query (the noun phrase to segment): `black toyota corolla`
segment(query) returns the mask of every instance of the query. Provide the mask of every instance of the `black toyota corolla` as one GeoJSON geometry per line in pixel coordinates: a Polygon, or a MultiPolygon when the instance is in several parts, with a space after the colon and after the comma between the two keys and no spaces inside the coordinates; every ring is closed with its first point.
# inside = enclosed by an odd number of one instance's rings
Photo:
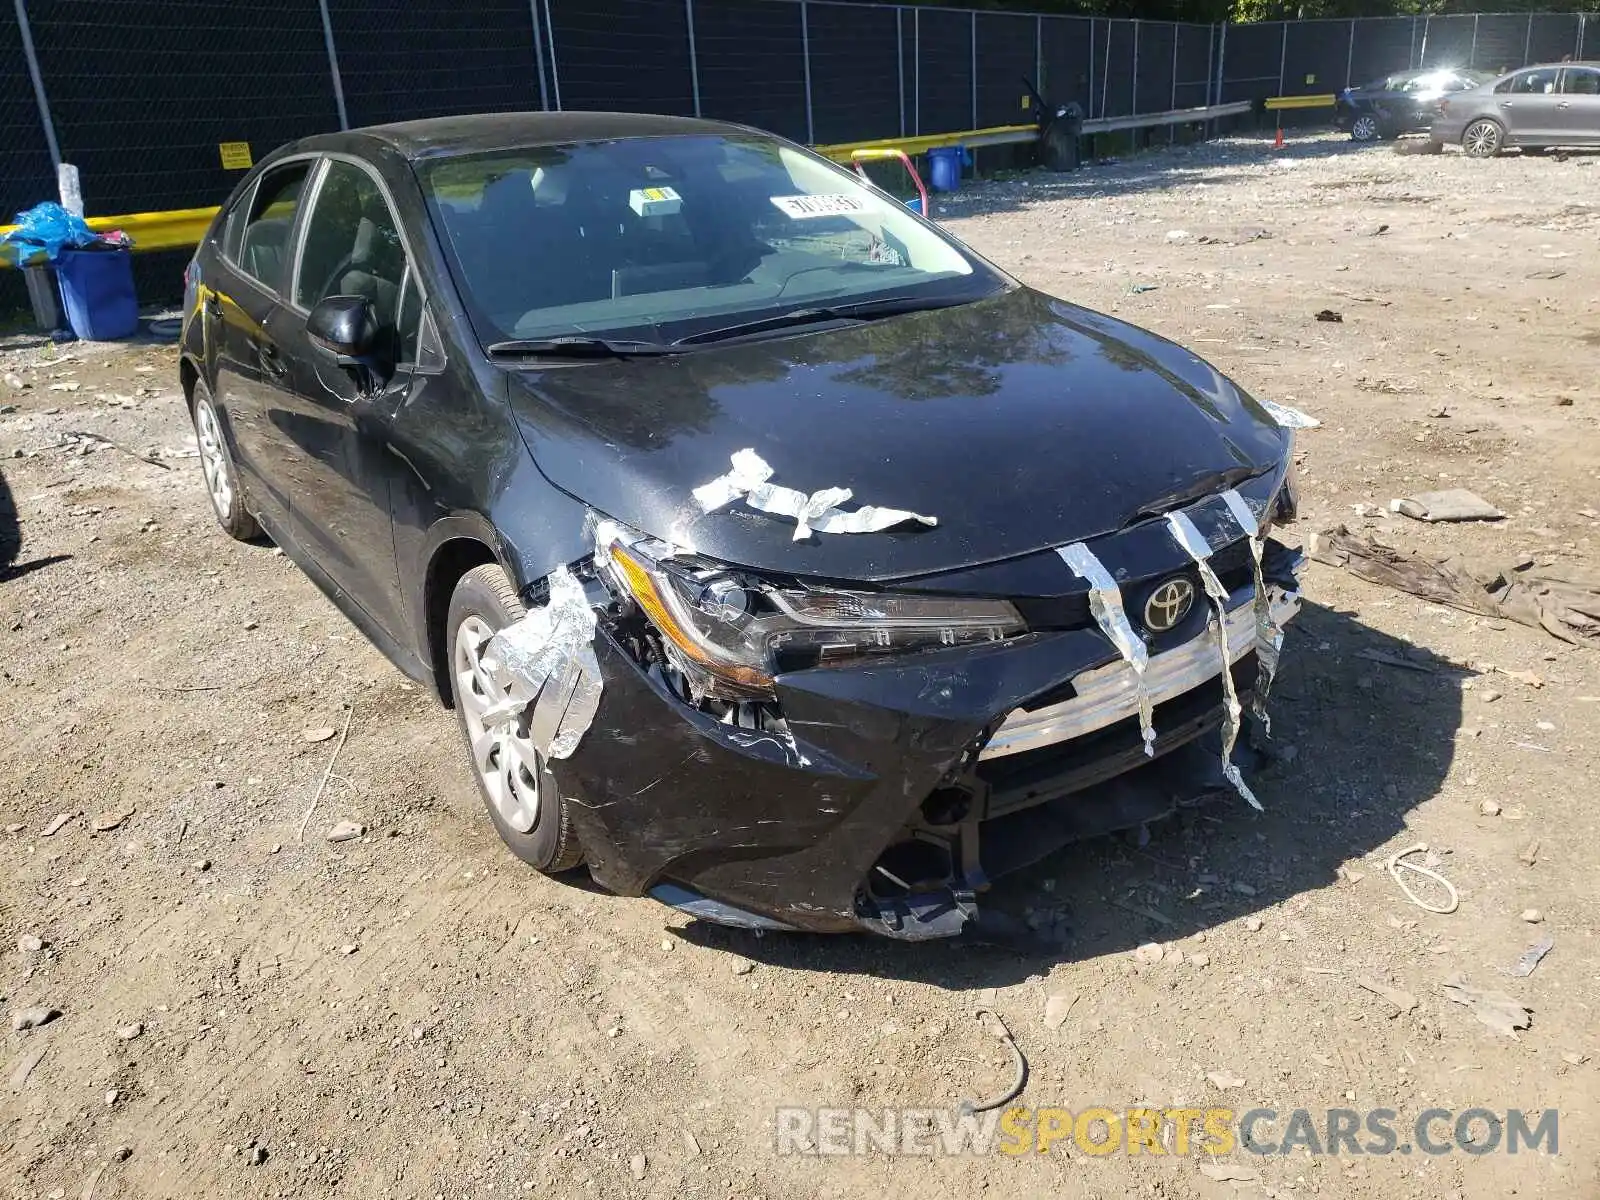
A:
{"type": "Polygon", "coordinates": [[[586,863],[599,883],[726,923],[920,938],[956,934],[976,921],[988,880],[1078,837],[1148,821],[1218,787],[1255,801],[1232,756],[1243,707],[1262,711],[1287,619],[1298,608],[1297,558],[1266,534],[1292,513],[1293,410],[1249,397],[1192,354],[1152,334],[1022,286],[887,194],[798,145],[740,126],[652,116],[575,113],[448,118],[314,137],[280,149],[245,177],[190,264],[181,363],[209,495],[228,534],[272,538],[397,666],[455,708],[490,819],[517,856],[551,874],[586,863]]]}

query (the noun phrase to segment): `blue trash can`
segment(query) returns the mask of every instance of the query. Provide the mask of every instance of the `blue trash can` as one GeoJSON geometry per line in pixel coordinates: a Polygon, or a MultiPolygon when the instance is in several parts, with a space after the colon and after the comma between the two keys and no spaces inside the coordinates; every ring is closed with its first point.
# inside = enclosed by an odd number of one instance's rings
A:
{"type": "Polygon", "coordinates": [[[131,253],[127,248],[79,250],[63,248],[54,264],[68,321],[73,331],[80,339],[97,341],[114,340],[134,335],[139,328],[139,313],[131,266],[131,253]]]}
{"type": "Polygon", "coordinates": [[[930,148],[927,152],[930,170],[929,183],[933,190],[943,192],[952,192],[958,189],[965,152],[963,146],[930,148]]]}

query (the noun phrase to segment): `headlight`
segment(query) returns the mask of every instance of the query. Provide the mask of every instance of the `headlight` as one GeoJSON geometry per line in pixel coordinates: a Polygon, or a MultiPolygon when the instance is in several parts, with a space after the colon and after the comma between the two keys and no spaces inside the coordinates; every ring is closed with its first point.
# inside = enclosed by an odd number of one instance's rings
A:
{"type": "Polygon", "coordinates": [[[774,676],[782,672],[854,662],[866,657],[932,647],[996,641],[1025,632],[1025,624],[1008,601],[862,592],[780,584],[700,558],[677,558],[665,544],[619,531],[601,535],[598,559],[613,590],[635,602],[661,636],[675,663],[707,694],[729,699],[772,697],[774,676]]]}

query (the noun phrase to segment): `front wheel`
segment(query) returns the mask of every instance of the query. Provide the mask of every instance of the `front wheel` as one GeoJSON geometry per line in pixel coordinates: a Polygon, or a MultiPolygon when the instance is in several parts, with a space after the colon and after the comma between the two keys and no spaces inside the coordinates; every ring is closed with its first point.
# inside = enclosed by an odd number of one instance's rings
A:
{"type": "Polygon", "coordinates": [[[1353,140],[1359,142],[1368,142],[1378,140],[1381,135],[1381,127],[1377,118],[1369,114],[1363,114],[1356,117],[1351,128],[1351,135],[1353,140]]]}
{"type": "Polygon", "coordinates": [[[484,664],[483,657],[492,636],[527,614],[507,574],[498,565],[485,564],[468,571],[455,587],[446,624],[451,648],[451,680],[456,710],[481,795],[495,829],[514,854],[541,872],[554,875],[576,868],[583,862],[583,852],[570,819],[570,809],[545,761],[529,738],[526,714],[505,717],[507,694],[484,664]]]}
{"type": "Polygon", "coordinates": [[[1504,131],[1498,122],[1486,118],[1471,122],[1464,131],[1462,137],[1462,149],[1467,156],[1475,158],[1488,158],[1496,156],[1502,147],[1504,131]]]}

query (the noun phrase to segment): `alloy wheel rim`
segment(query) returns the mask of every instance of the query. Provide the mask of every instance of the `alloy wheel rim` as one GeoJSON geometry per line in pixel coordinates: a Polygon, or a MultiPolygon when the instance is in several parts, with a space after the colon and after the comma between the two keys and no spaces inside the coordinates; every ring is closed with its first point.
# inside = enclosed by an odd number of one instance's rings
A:
{"type": "Polygon", "coordinates": [[[1377,128],[1375,119],[1369,116],[1361,116],[1356,121],[1352,131],[1356,140],[1363,141],[1373,140],[1376,136],[1377,128]]]}
{"type": "Polygon", "coordinates": [[[483,663],[484,652],[495,631],[480,617],[470,616],[458,627],[453,652],[455,695],[466,723],[473,764],[491,804],[504,822],[518,833],[530,834],[539,822],[541,765],[537,751],[521,730],[520,719],[489,724],[484,716],[509,699],[483,663]]]}
{"type": "Polygon", "coordinates": [[[219,517],[226,519],[232,504],[232,491],[220,429],[214,411],[208,401],[201,400],[196,409],[197,441],[208,492],[219,517]]]}
{"type": "Polygon", "coordinates": [[[1485,156],[1493,152],[1497,145],[1498,134],[1494,126],[1486,122],[1479,122],[1468,128],[1466,136],[1468,153],[1479,156],[1485,156]]]}

